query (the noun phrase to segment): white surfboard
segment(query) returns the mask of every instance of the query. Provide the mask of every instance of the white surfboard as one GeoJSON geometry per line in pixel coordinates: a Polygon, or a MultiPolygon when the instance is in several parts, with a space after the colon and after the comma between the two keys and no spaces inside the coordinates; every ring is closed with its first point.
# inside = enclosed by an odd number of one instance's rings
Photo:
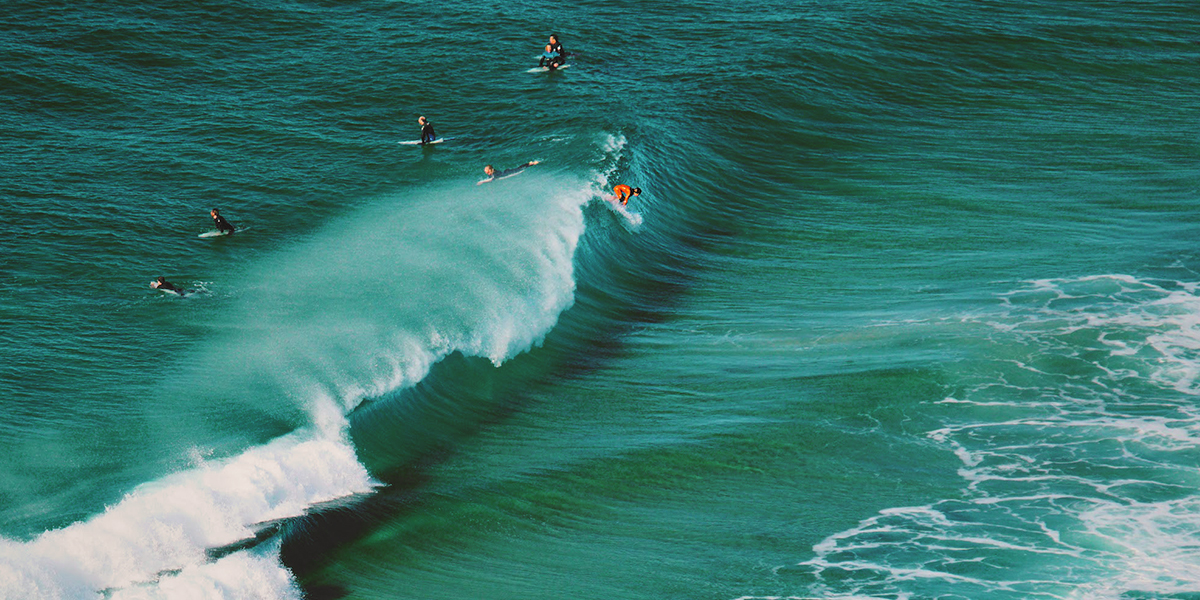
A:
{"type": "Polygon", "coordinates": [[[479,185],[490,182],[503,180],[509,178],[519,175],[525,171],[523,170],[516,173],[505,175],[500,177],[496,177],[486,178],[478,181],[476,185],[479,185]]]}
{"type": "MultiPolygon", "coordinates": [[[[224,233],[218,230],[212,230],[205,232],[201,233],[197,236],[200,238],[210,238],[224,236],[231,234],[224,233]]],[[[235,233],[239,233],[247,231],[251,229],[250,227],[235,229],[235,233]]]]}
{"type": "MultiPolygon", "coordinates": [[[[527,73],[531,73],[548,72],[552,70],[548,67],[536,67],[526,71],[527,73]]],[[[558,71],[571,67],[571,63],[567,63],[562,65],[556,69],[553,70],[558,71]]]]}
{"type": "Polygon", "coordinates": [[[157,281],[151,281],[150,288],[160,291],[167,294],[183,297],[185,293],[177,290],[167,289],[157,287],[157,281]]]}
{"type": "Polygon", "coordinates": [[[639,227],[643,223],[643,218],[641,214],[628,211],[627,207],[622,205],[618,202],[610,199],[605,198],[605,204],[615,213],[623,219],[630,229],[639,227]]]}
{"type": "MultiPolygon", "coordinates": [[[[416,140],[414,141],[401,141],[397,143],[404,145],[422,145],[420,140],[416,140]]],[[[424,145],[438,144],[453,138],[438,138],[424,145]]]]}

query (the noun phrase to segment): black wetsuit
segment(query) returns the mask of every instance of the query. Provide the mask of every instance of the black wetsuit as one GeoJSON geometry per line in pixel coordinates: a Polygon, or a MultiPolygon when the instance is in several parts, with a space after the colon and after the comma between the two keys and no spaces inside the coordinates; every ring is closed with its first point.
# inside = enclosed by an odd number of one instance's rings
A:
{"type": "Polygon", "coordinates": [[[213,220],[216,227],[222,234],[234,234],[235,229],[224,217],[218,214],[218,215],[213,216],[213,220]]]}
{"type": "Polygon", "coordinates": [[[560,41],[559,42],[551,45],[551,50],[558,53],[558,58],[554,60],[557,62],[556,67],[561,66],[566,62],[567,55],[560,41]]]}
{"type": "Polygon", "coordinates": [[[156,281],[158,290],[174,292],[181,296],[185,295],[185,291],[177,287],[173,284],[165,280],[156,281]]]}
{"type": "Polygon", "coordinates": [[[509,176],[514,175],[524,170],[531,165],[525,164],[519,166],[504,170],[495,172],[491,179],[496,179],[509,176]]]}
{"type": "Polygon", "coordinates": [[[433,126],[430,122],[426,121],[422,128],[421,135],[421,144],[426,144],[434,141],[436,137],[433,126]]]}
{"type": "Polygon", "coordinates": [[[501,171],[494,171],[490,177],[483,181],[491,181],[516,174],[533,165],[527,163],[522,165],[501,171]]]}

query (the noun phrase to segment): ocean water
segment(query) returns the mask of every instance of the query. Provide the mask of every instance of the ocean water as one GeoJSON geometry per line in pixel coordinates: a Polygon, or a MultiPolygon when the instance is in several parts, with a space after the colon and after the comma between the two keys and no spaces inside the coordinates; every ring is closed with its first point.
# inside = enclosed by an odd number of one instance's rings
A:
{"type": "Polygon", "coordinates": [[[1180,1],[789,0],[553,3],[244,0],[117,2],[6,1],[0,9],[0,210],[0,599],[849,599],[1183,599],[1200,597],[1200,70],[1200,4],[1180,1]],[[528,73],[551,32],[575,55],[564,72],[528,73]],[[617,182],[644,189],[622,212],[603,201],[617,182]],[[505,168],[543,161],[514,177],[479,185],[485,163],[505,168]],[[429,117],[446,143],[414,148],[420,114],[429,117]],[[214,206],[243,231],[205,239],[214,206]],[[160,274],[191,292],[179,297],[147,287],[160,274]]]}

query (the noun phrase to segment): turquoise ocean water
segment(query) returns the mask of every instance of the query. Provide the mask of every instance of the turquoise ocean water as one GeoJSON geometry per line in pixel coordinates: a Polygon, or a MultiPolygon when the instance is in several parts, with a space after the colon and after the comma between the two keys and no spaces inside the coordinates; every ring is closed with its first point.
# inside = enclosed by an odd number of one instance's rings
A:
{"type": "Polygon", "coordinates": [[[1200,5],[1190,1],[794,0],[551,3],[243,0],[116,2],[7,0],[0,8],[0,332],[0,599],[523,599],[1179,599],[1200,597],[1200,43],[1200,5]],[[575,55],[564,72],[528,73],[551,32],[575,55]],[[601,200],[616,182],[644,188],[624,216],[601,200]],[[485,163],[501,168],[542,160],[518,176],[478,186],[485,163]],[[430,118],[447,143],[414,148],[420,114],[430,118]],[[214,206],[243,232],[205,239],[214,206]],[[195,292],[179,298],[147,287],[159,275],[195,292]]]}

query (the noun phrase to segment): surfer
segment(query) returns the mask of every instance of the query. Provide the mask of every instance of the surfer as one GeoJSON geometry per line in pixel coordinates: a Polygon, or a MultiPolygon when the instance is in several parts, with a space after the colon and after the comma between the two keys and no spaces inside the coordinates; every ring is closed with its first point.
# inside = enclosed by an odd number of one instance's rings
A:
{"type": "Polygon", "coordinates": [[[433,142],[436,138],[433,126],[424,116],[420,116],[418,122],[422,127],[420,145],[424,145],[433,142]]]}
{"type": "Polygon", "coordinates": [[[549,38],[549,42],[552,52],[558,53],[559,57],[559,66],[565,63],[568,55],[565,51],[557,36],[553,34],[549,38]]]}
{"type": "Polygon", "coordinates": [[[557,69],[563,62],[561,54],[558,52],[554,51],[552,44],[547,44],[539,60],[539,67],[545,67],[551,70],[557,69]]]}
{"type": "Polygon", "coordinates": [[[184,290],[177,287],[165,279],[165,276],[160,276],[149,285],[153,288],[164,291],[174,292],[181,296],[185,294],[184,290]]]}
{"type": "Polygon", "coordinates": [[[210,210],[210,214],[218,231],[225,235],[230,235],[234,233],[235,229],[224,217],[220,215],[218,209],[214,208],[210,210]]]}
{"type": "Polygon", "coordinates": [[[641,192],[641,189],[636,187],[632,188],[627,185],[622,184],[614,187],[613,189],[615,196],[612,200],[619,202],[622,206],[626,206],[628,202],[632,197],[639,196],[641,192]]]}
{"type": "Polygon", "coordinates": [[[477,185],[495,180],[496,179],[510,176],[519,173],[529,167],[541,163],[537,160],[526,162],[522,165],[501,171],[496,171],[493,165],[485,165],[484,170],[487,178],[478,182],[477,185]]]}

